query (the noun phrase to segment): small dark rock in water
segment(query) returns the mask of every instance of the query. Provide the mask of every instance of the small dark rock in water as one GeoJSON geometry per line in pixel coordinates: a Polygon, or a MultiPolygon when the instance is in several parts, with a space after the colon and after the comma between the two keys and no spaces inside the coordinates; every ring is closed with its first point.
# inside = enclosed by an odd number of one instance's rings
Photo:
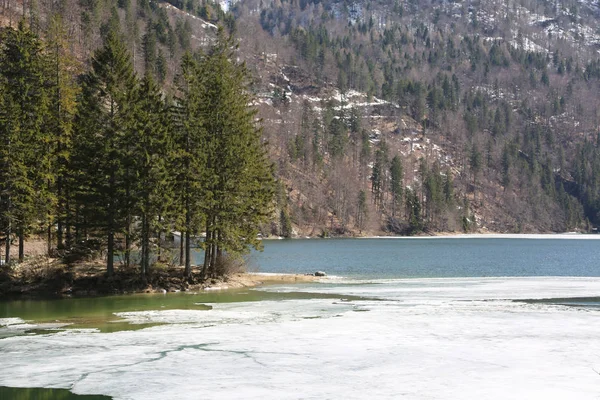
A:
{"type": "Polygon", "coordinates": [[[325,272],[321,271],[318,271],[314,273],[314,276],[319,277],[323,277],[327,275],[325,272]]]}

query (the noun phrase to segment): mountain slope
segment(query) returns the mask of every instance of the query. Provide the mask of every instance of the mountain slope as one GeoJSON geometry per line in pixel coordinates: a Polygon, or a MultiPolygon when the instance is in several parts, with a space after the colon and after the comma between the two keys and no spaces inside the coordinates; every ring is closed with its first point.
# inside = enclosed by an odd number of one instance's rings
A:
{"type": "MultiPolygon", "coordinates": [[[[282,185],[273,222],[264,232],[279,235],[368,234],[455,231],[538,232],[588,230],[600,223],[600,155],[599,146],[600,120],[600,10],[598,2],[478,1],[463,2],[393,1],[284,1],[244,0],[219,4],[203,1],[148,2],[144,0],[107,0],[94,2],[66,0],[62,3],[26,3],[25,15],[42,34],[51,13],[61,14],[69,27],[72,49],[84,63],[91,51],[100,44],[107,22],[118,17],[139,73],[147,70],[159,76],[167,92],[171,92],[182,52],[198,48],[211,41],[217,24],[224,24],[239,37],[239,53],[255,76],[255,103],[263,120],[264,133],[282,185]]],[[[21,2],[5,0],[0,9],[1,23],[11,24],[24,13],[21,2]]]]}

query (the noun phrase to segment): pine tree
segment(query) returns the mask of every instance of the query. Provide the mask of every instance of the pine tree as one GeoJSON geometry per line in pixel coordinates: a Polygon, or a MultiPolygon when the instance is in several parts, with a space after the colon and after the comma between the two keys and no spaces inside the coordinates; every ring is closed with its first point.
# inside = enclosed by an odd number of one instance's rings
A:
{"type": "Polygon", "coordinates": [[[93,231],[105,235],[107,242],[107,274],[112,275],[114,271],[115,236],[120,233],[127,233],[129,227],[127,221],[131,211],[131,152],[132,116],[131,107],[135,104],[134,93],[136,81],[130,57],[117,32],[110,30],[103,47],[96,51],[92,60],[92,70],[83,76],[83,85],[76,117],[77,140],[74,145],[73,168],[77,173],[77,194],[80,212],[79,228],[93,231]]]}
{"type": "Polygon", "coordinates": [[[236,62],[233,41],[220,28],[216,44],[206,54],[202,54],[198,65],[201,76],[202,99],[199,110],[204,126],[204,140],[202,144],[206,152],[206,165],[203,171],[204,198],[202,202],[202,209],[206,218],[205,258],[203,268],[203,275],[214,274],[223,253],[238,254],[245,252],[249,245],[259,249],[261,243],[257,238],[259,225],[270,217],[274,191],[273,171],[261,139],[261,131],[255,121],[256,111],[248,106],[252,101],[248,89],[248,76],[245,66],[236,62]]]}
{"type": "Polygon", "coordinates": [[[291,238],[292,236],[292,230],[291,219],[289,215],[289,214],[285,208],[282,208],[280,212],[280,236],[281,236],[285,238],[291,238]]]}
{"type": "Polygon", "coordinates": [[[142,39],[143,54],[144,62],[144,69],[147,74],[156,74],[157,49],[156,36],[151,24],[148,24],[147,30],[142,39]]]}
{"type": "Polygon", "coordinates": [[[390,187],[392,198],[392,216],[395,217],[396,215],[396,211],[401,209],[402,205],[403,187],[403,177],[404,175],[402,162],[399,156],[397,155],[392,159],[390,168],[391,180],[391,187],[390,187]]]}
{"type": "Polygon", "coordinates": [[[68,218],[70,205],[72,201],[69,189],[69,162],[72,145],[73,121],[76,108],[76,99],[79,89],[73,72],[77,70],[77,63],[73,56],[68,52],[67,33],[60,16],[54,15],[51,20],[48,35],[48,60],[47,71],[49,86],[48,132],[48,147],[50,160],[48,166],[54,178],[53,182],[49,180],[48,189],[56,199],[55,208],[48,210],[47,232],[48,240],[48,251],[50,252],[52,245],[52,226],[56,223],[57,248],[62,249],[65,245],[65,229],[67,233],[67,246],[71,245],[70,224],[68,218]]]}
{"type": "Polygon", "coordinates": [[[367,211],[367,198],[365,190],[360,190],[357,199],[357,207],[356,224],[361,232],[364,228],[366,223],[367,211]]]}
{"type": "Polygon", "coordinates": [[[374,202],[376,207],[383,208],[384,196],[386,189],[386,182],[388,167],[388,148],[386,142],[381,142],[378,149],[375,154],[375,161],[373,166],[371,178],[372,186],[372,192],[374,196],[374,202]]]}
{"type": "Polygon", "coordinates": [[[406,193],[406,202],[407,214],[409,225],[410,233],[412,234],[420,232],[423,228],[422,212],[421,203],[417,194],[411,189],[407,188],[406,193]]]}
{"type": "Polygon", "coordinates": [[[191,237],[199,234],[204,225],[205,217],[201,207],[203,201],[206,197],[210,198],[211,194],[205,192],[203,177],[208,167],[204,115],[202,114],[203,90],[201,71],[197,61],[187,52],[182,59],[181,74],[178,84],[180,95],[172,109],[172,114],[176,151],[176,157],[173,164],[177,168],[174,172],[175,182],[176,201],[177,207],[180,211],[176,224],[181,232],[182,251],[180,255],[180,262],[184,261],[185,267],[184,275],[188,278],[191,274],[191,261],[190,257],[191,237]]]}
{"type": "Polygon", "coordinates": [[[471,149],[469,161],[469,165],[471,170],[471,174],[473,182],[474,199],[476,199],[476,190],[477,178],[482,167],[482,157],[480,152],[477,146],[473,145],[471,149]]]}
{"type": "Polygon", "coordinates": [[[165,80],[167,76],[167,70],[168,68],[166,59],[161,48],[160,50],[159,48],[156,63],[156,77],[159,83],[163,83],[165,80]]]}
{"type": "Polygon", "coordinates": [[[24,253],[24,238],[35,221],[41,204],[48,200],[45,188],[45,167],[47,160],[44,132],[42,128],[47,104],[43,72],[44,56],[41,41],[20,21],[17,31],[8,27],[2,34],[0,52],[0,93],[3,105],[0,120],[0,140],[2,144],[0,152],[0,175],[1,214],[7,243],[5,257],[6,263],[10,262],[10,243],[12,234],[17,233],[19,240],[19,261],[23,261],[24,253]]]}
{"type": "Polygon", "coordinates": [[[446,206],[450,207],[453,205],[454,197],[453,178],[452,180],[451,170],[447,169],[444,176],[443,183],[444,203],[445,201],[446,206]]]}
{"type": "Polygon", "coordinates": [[[132,153],[134,157],[133,173],[135,177],[134,190],[134,213],[141,219],[140,232],[140,245],[141,257],[140,262],[142,279],[145,279],[151,264],[150,238],[152,233],[163,228],[162,223],[164,217],[170,214],[173,194],[173,187],[169,166],[172,156],[172,145],[169,127],[169,118],[168,109],[159,88],[150,75],[146,74],[136,92],[135,101],[132,153]]]}

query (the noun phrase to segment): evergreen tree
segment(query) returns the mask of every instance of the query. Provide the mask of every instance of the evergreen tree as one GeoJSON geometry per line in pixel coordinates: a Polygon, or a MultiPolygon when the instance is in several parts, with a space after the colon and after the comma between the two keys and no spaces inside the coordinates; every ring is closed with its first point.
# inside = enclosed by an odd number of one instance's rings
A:
{"type": "Polygon", "coordinates": [[[0,140],[2,144],[0,151],[0,175],[1,217],[7,243],[5,257],[6,263],[10,262],[10,243],[13,232],[17,234],[19,239],[19,262],[24,258],[24,238],[39,215],[40,207],[52,200],[46,190],[47,164],[46,137],[42,127],[47,105],[43,71],[44,59],[42,45],[38,38],[21,21],[17,29],[7,28],[2,32],[0,54],[0,95],[2,99],[2,109],[0,117],[0,140]]]}
{"type": "Polygon", "coordinates": [[[162,49],[159,49],[158,52],[156,63],[156,77],[159,83],[163,83],[165,80],[167,76],[167,62],[163,53],[162,49]]]}
{"type": "Polygon", "coordinates": [[[49,104],[47,129],[49,129],[48,147],[51,160],[49,167],[54,178],[54,182],[49,184],[48,190],[53,193],[56,198],[56,209],[48,211],[48,246],[50,252],[52,244],[51,227],[56,222],[57,249],[62,249],[65,244],[65,229],[67,233],[67,245],[71,245],[70,224],[67,218],[71,202],[69,182],[69,163],[72,145],[73,121],[76,108],[76,99],[79,88],[73,74],[77,69],[77,63],[73,56],[68,52],[67,33],[60,16],[54,15],[51,21],[48,37],[48,49],[49,57],[47,71],[49,86],[49,104]]]}
{"type": "Polygon", "coordinates": [[[388,148],[386,142],[381,142],[375,154],[375,161],[373,166],[371,178],[372,186],[372,192],[374,196],[374,202],[376,206],[382,208],[383,206],[384,195],[386,191],[387,165],[388,163],[388,148]]]}
{"type": "Polygon", "coordinates": [[[447,206],[451,206],[453,204],[454,198],[454,194],[453,181],[451,173],[452,172],[448,169],[444,175],[443,184],[444,200],[447,206]]]}
{"type": "Polygon", "coordinates": [[[399,156],[397,155],[392,159],[390,168],[391,180],[391,187],[390,187],[392,199],[392,216],[395,217],[397,210],[401,209],[402,205],[403,185],[403,175],[404,175],[402,162],[399,156]]]}
{"type": "Polygon", "coordinates": [[[147,25],[147,31],[144,35],[142,39],[143,54],[144,64],[144,69],[147,75],[149,73],[155,75],[157,68],[157,48],[156,37],[155,32],[150,24],[147,25]]]}
{"type": "Polygon", "coordinates": [[[289,214],[285,208],[282,208],[280,212],[280,236],[284,237],[285,238],[290,238],[292,235],[292,229],[291,220],[289,214]]]}
{"type": "Polygon", "coordinates": [[[511,159],[509,149],[506,145],[503,150],[501,163],[502,173],[502,184],[504,187],[504,191],[510,184],[510,180],[511,176],[510,173],[511,159]]]}
{"type": "Polygon", "coordinates": [[[134,92],[136,81],[130,57],[117,32],[110,30],[103,47],[96,51],[92,60],[92,70],[83,76],[83,84],[76,117],[76,139],[74,145],[73,166],[77,181],[76,193],[79,207],[78,237],[81,229],[91,229],[93,233],[105,235],[107,242],[107,274],[112,275],[114,271],[115,236],[120,233],[127,233],[129,227],[127,222],[132,206],[131,193],[131,180],[132,108],[135,103],[134,92]]]}
{"type": "Polygon", "coordinates": [[[482,156],[479,150],[476,145],[473,145],[471,149],[469,161],[469,166],[470,166],[473,183],[474,198],[476,198],[476,190],[477,178],[481,170],[483,161],[482,160],[482,156]]]}
{"type": "Polygon", "coordinates": [[[443,194],[443,183],[440,171],[439,164],[436,162],[431,170],[427,172],[423,186],[425,191],[426,205],[426,213],[430,222],[435,223],[438,215],[441,211],[444,199],[443,194]]]}
{"type": "Polygon", "coordinates": [[[181,232],[182,251],[180,255],[180,262],[185,264],[184,276],[191,276],[191,265],[190,252],[192,236],[198,235],[205,224],[205,216],[201,209],[204,198],[212,195],[205,193],[204,175],[208,167],[207,162],[206,134],[203,111],[203,95],[202,72],[198,63],[190,54],[186,53],[183,58],[178,85],[180,96],[172,110],[174,135],[176,154],[173,165],[177,166],[174,172],[175,181],[176,203],[181,215],[175,221],[181,232]]]}
{"type": "Polygon", "coordinates": [[[248,106],[251,102],[246,67],[235,61],[233,40],[220,29],[216,43],[207,53],[200,55],[198,69],[201,73],[199,85],[201,97],[198,110],[203,122],[203,139],[202,146],[206,153],[206,164],[201,175],[204,188],[202,207],[206,220],[205,258],[202,275],[215,274],[222,253],[237,254],[247,251],[248,246],[260,248],[260,242],[257,238],[260,223],[266,221],[270,215],[274,191],[272,168],[261,140],[261,131],[255,121],[256,111],[248,106]]]}
{"type": "Polygon", "coordinates": [[[364,228],[366,223],[367,211],[367,198],[365,190],[360,190],[358,195],[357,202],[357,207],[356,224],[361,232],[364,228]]]}
{"type": "Polygon", "coordinates": [[[132,173],[136,176],[134,198],[135,205],[134,211],[141,221],[139,228],[140,246],[141,253],[140,262],[142,278],[145,279],[151,264],[150,238],[153,232],[163,230],[162,223],[171,211],[172,207],[173,188],[169,165],[172,155],[172,145],[169,127],[169,118],[168,109],[159,88],[150,75],[146,74],[136,91],[134,116],[133,153],[135,157],[132,173]]]}
{"type": "Polygon", "coordinates": [[[380,206],[382,199],[382,194],[383,168],[382,163],[381,150],[376,150],[376,159],[372,169],[371,180],[371,191],[373,194],[375,206],[378,207],[380,206]]]}
{"type": "Polygon", "coordinates": [[[410,234],[419,233],[423,228],[423,224],[421,203],[417,194],[414,190],[407,188],[406,193],[406,205],[410,234]]]}

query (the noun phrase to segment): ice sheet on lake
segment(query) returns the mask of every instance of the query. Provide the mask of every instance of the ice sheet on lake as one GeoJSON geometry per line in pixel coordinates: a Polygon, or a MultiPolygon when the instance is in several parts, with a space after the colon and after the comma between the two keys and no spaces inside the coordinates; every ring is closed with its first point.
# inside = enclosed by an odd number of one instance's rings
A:
{"type": "Polygon", "coordinates": [[[299,292],[336,293],[349,296],[372,296],[377,298],[410,301],[447,300],[479,300],[502,299],[535,299],[573,297],[600,297],[600,278],[596,277],[492,277],[488,278],[432,278],[410,279],[388,279],[366,280],[359,281],[351,279],[333,281],[331,285],[318,284],[297,286],[291,285],[284,285],[270,286],[259,289],[278,292],[299,292]]]}
{"type": "Polygon", "coordinates": [[[343,298],[349,292],[386,300],[349,301],[322,299],[213,304],[213,310],[177,310],[118,314],[125,319],[172,323],[137,331],[125,331],[110,334],[66,331],[59,334],[15,337],[0,340],[0,385],[57,387],[70,388],[77,393],[97,393],[110,395],[117,399],[355,399],[376,398],[395,399],[403,396],[410,399],[567,399],[598,399],[600,383],[600,311],[550,305],[518,303],[502,299],[535,297],[538,290],[553,297],[586,296],[600,288],[600,279],[541,278],[498,279],[445,279],[408,282],[389,281],[360,285],[332,285],[323,287],[343,298]]]}
{"type": "Polygon", "coordinates": [[[21,335],[33,330],[57,330],[70,324],[62,323],[34,323],[20,319],[22,318],[0,318],[0,339],[17,335],[21,335]]]}

